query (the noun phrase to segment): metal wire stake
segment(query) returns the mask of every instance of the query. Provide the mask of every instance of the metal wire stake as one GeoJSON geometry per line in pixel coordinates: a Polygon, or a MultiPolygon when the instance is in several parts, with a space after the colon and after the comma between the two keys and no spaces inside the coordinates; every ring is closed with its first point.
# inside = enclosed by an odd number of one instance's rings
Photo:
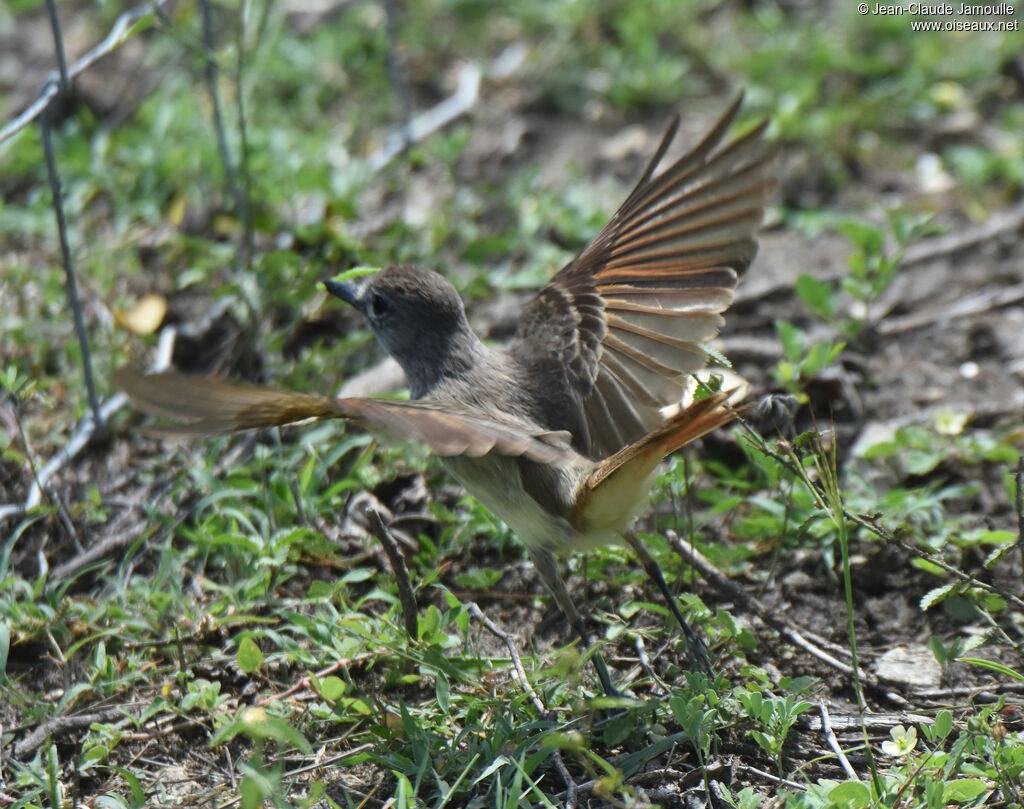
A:
{"type": "Polygon", "coordinates": [[[56,6],[56,0],[47,0],[46,5],[54,40],[61,92],[67,91],[69,84],[69,77],[59,17],[56,6]]]}
{"type": "Polygon", "coordinates": [[[51,110],[47,109],[39,118],[41,137],[57,227],[66,281],[65,286],[68,303],[73,313],[74,325],[81,352],[83,369],[89,404],[99,433],[103,431],[104,423],[96,390],[89,346],[70,249],[62,197],[61,182],[57,172],[52,143],[50,120],[51,110]]]}
{"type": "Polygon", "coordinates": [[[70,250],[62,198],[61,182],[57,172],[51,137],[51,119],[54,107],[69,89],[69,77],[60,23],[55,0],[47,0],[46,4],[54,40],[60,85],[59,92],[51,98],[39,119],[42,143],[66,278],[65,287],[69,305],[73,314],[75,329],[80,348],[89,404],[98,430],[102,432],[104,425],[94,381],[91,357],[70,250]]]}
{"type": "MultiPolygon", "coordinates": [[[[248,208],[244,192],[239,184],[227,137],[218,87],[219,69],[216,59],[216,47],[212,9],[209,0],[199,0],[202,14],[202,28],[205,57],[204,75],[212,110],[212,114],[218,146],[225,172],[225,179],[228,191],[233,197],[236,213],[243,223],[249,221],[248,208]]],[[[242,270],[243,263],[237,254],[232,258],[236,271],[242,270]]],[[[242,89],[240,85],[236,90],[241,95],[242,89]]],[[[246,255],[245,264],[252,257],[246,255]]]]}

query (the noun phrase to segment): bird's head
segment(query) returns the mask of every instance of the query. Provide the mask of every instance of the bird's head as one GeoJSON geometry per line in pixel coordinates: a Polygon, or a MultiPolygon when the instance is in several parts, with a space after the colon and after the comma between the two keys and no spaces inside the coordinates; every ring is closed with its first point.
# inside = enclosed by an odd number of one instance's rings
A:
{"type": "Polygon", "coordinates": [[[443,376],[463,370],[478,342],[467,322],[463,304],[453,285],[446,278],[431,270],[409,266],[393,266],[380,271],[342,280],[330,280],[323,282],[327,290],[351,305],[363,314],[380,343],[403,368],[414,397],[422,397],[443,376]]]}

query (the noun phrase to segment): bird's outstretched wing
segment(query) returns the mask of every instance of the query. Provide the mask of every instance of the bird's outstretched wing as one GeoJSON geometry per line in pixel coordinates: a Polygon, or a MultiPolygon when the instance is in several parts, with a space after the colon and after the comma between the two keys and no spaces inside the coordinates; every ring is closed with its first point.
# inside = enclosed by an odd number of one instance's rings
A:
{"type": "Polygon", "coordinates": [[[767,121],[730,142],[722,142],[739,109],[742,96],[736,100],[698,146],[659,173],[655,173],[675,135],[679,118],[674,119],[638,184],[602,231],[525,306],[510,351],[532,367],[546,366],[561,382],[563,398],[576,402],[579,418],[572,424],[548,426],[575,431],[573,444],[594,458],[606,457],[635,441],[664,421],[659,408],[679,401],[688,375],[705,364],[706,356],[700,344],[716,335],[739,279],[756,254],[755,233],[760,224],[767,199],[773,187],[772,166],[776,149],[762,139],[767,121]]]}
{"type": "Polygon", "coordinates": [[[333,418],[348,418],[371,432],[427,445],[436,455],[479,457],[492,452],[511,457],[521,457],[540,463],[570,463],[579,457],[569,446],[567,435],[533,430],[526,424],[424,403],[370,398],[333,398],[232,382],[215,378],[166,373],[144,375],[126,368],[114,372],[113,379],[139,409],[152,415],[185,422],[159,429],[160,434],[183,436],[231,432],[333,418]]]}

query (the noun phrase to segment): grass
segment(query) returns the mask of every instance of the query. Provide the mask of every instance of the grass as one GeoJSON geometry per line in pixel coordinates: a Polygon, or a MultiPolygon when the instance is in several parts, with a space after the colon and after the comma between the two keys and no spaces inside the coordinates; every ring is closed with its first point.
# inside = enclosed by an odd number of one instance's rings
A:
{"type": "MultiPolygon", "coordinates": [[[[753,808],[772,798],[792,807],[1022,805],[1023,743],[1014,709],[1022,663],[1013,466],[1022,448],[1018,424],[981,423],[951,413],[903,427],[857,448],[826,430],[767,441],[747,433],[668,464],[643,531],[689,617],[709,640],[719,673],[714,680],[687,671],[683,645],[626,551],[609,547],[568,563],[617,680],[628,678],[640,698],[616,705],[600,697],[585,656],[555,624],[532,626],[552,609],[509,530],[450,485],[423,450],[382,447],[341,424],[172,446],[138,435],[129,415],[60,478],[56,495],[4,527],[0,559],[0,805],[17,807],[178,805],[188,800],[247,806],[562,806],[566,789],[554,753],[593,805],[641,806],[713,780],[727,805],[753,808]],[[840,647],[871,631],[871,578],[896,564],[943,678],[999,693],[995,703],[973,702],[958,691],[905,706],[900,726],[882,731],[870,718],[841,744],[854,778],[809,723],[821,700],[850,713],[857,700],[831,668],[815,665],[753,611],[696,582],[665,536],[671,528],[785,615],[784,581],[811,570],[813,596],[834,590],[828,607],[793,596],[802,618],[825,616],[844,625],[840,647]],[[407,634],[391,570],[357,515],[362,502],[392,507],[413,544],[407,555],[419,598],[415,634],[407,634]],[[473,617],[473,601],[512,635],[543,712],[513,675],[509,650],[473,617]],[[101,541],[123,537],[117,551],[65,578],[55,571],[101,541]],[[26,755],[16,746],[48,720],[87,714],[73,733],[56,726],[26,755]],[[717,770],[728,756],[741,764],[731,785],[717,770]]],[[[257,249],[248,264],[235,266],[243,233],[209,117],[197,7],[184,3],[169,22],[139,34],[144,62],[94,68],[140,74],[140,100],[110,119],[77,105],[55,133],[65,202],[99,377],[127,362],[146,362],[159,338],[121,326],[143,293],[157,292],[185,324],[222,301],[221,339],[198,344],[225,367],[303,389],[329,390],[381,356],[363,329],[329,305],[316,283],[353,264],[424,263],[445,270],[483,323],[495,288],[507,295],[537,285],[588,241],[628,189],[629,171],[608,178],[584,157],[554,181],[536,150],[478,158],[473,151],[488,116],[533,118],[564,129],[598,127],[602,137],[631,122],[662,124],[672,109],[709,117],[745,85],[747,123],[769,113],[788,157],[773,221],[788,231],[839,230],[849,242],[849,274],[832,284],[808,267],[776,327],[784,357],[765,376],[800,401],[815,404],[815,385],[875,339],[873,307],[897,276],[900,254],[952,210],[979,221],[1018,197],[1024,182],[1024,112],[1005,67],[1020,48],[1012,35],[909,35],[905,20],[860,15],[838,3],[797,9],[758,3],[744,11],[716,3],[532,2],[506,6],[433,0],[402,9],[397,38],[418,110],[448,94],[454,66],[466,58],[488,64],[510,44],[525,44],[527,57],[512,78],[487,80],[480,107],[375,176],[363,160],[400,116],[381,6],[355,3],[320,21],[275,4],[217,6],[218,61],[232,153],[240,155],[236,99],[244,97],[250,202],[257,249]],[[955,185],[945,198],[909,194],[878,201],[886,177],[914,178],[920,153],[933,151],[955,185]],[[949,129],[956,117],[984,121],[986,138],[949,129]]],[[[37,134],[31,129],[2,146],[0,354],[3,358],[0,486],[5,502],[22,502],[34,472],[63,445],[86,404],[37,134]]],[[[864,697],[873,707],[900,711],[870,690],[864,697]]],[[[29,1],[14,11],[26,20],[42,11],[29,1]]],[[[95,8],[97,40],[111,12],[95,8]]]]}

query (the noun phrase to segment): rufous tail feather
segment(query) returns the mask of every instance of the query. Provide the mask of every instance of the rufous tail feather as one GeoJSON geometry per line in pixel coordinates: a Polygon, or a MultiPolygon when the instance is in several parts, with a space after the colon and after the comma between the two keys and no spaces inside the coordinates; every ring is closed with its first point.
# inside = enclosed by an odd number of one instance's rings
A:
{"type": "Polygon", "coordinates": [[[625,517],[627,522],[638,512],[646,501],[658,464],[667,456],[735,418],[735,411],[723,406],[730,396],[726,391],[711,395],[691,405],[639,440],[601,462],[585,479],[580,490],[573,522],[580,531],[621,530],[625,517]]]}

